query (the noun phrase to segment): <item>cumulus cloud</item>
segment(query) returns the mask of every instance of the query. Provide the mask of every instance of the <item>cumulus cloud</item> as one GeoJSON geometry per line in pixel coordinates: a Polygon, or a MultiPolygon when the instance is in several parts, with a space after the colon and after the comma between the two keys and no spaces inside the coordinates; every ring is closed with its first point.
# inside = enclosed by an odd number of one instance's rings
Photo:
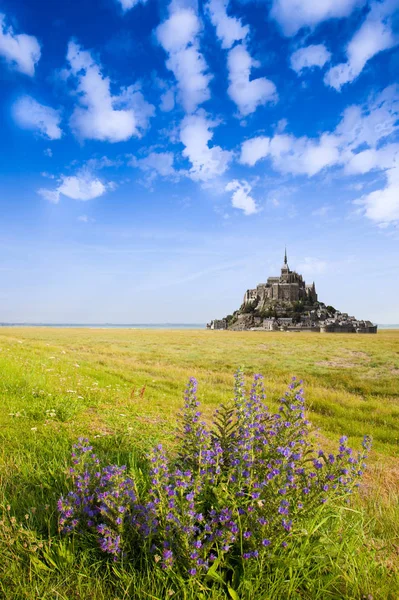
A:
{"type": "Polygon", "coordinates": [[[128,11],[140,3],[145,4],[146,4],[147,0],[117,0],[117,2],[121,5],[124,12],[128,11]]]}
{"type": "Polygon", "coordinates": [[[194,9],[190,7],[180,6],[173,2],[170,7],[170,15],[168,19],[159,25],[156,31],[157,39],[168,54],[166,65],[169,70],[173,72],[176,79],[181,103],[187,112],[194,112],[198,106],[210,98],[209,83],[211,79],[206,62],[200,51],[199,36],[201,29],[201,23],[194,9]]]}
{"type": "Polygon", "coordinates": [[[312,176],[327,167],[336,164],[339,158],[338,141],[334,135],[324,134],[318,139],[312,139],[305,136],[299,138],[286,134],[278,134],[270,138],[256,138],[244,142],[241,153],[240,162],[244,164],[253,165],[262,158],[269,157],[275,169],[282,173],[301,174],[312,176]]]}
{"type": "Polygon", "coordinates": [[[189,159],[192,165],[188,175],[194,180],[204,182],[221,175],[225,172],[232,158],[232,152],[224,150],[219,146],[209,146],[209,142],[212,140],[213,134],[212,128],[218,123],[208,120],[205,114],[188,115],[183,119],[180,130],[180,140],[185,147],[183,151],[183,156],[189,159]]]}
{"type": "Polygon", "coordinates": [[[354,9],[359,7],[365,4],[366,0],[273,0],[270,16],[278,22],[286,36],[293,36],[303,27],[309,27],[313,28],[322,22],[334,18],[348,17],[354,9]]]}
{"type": "Polygon", "coordinates": [[[72,176],[61,176],[57,187],[54,189],[40,188],[37,193],[47,200],[53,203],[58,203],[61,195],[75,200],[86,201],[102,196],[108,189],[113,189],[113,185],[104,183],[89,171],[84,170],[72,176]]]}
{"type": "Polygon", "coordinates": [[[298,138],[289,134],[276,134],[272,137],[260,136],[247,140],[242,144],[240,162],[253,167],[260,159],[269,158],[275,170],[296,175],[302,174],[312,176],[326,168],[338,165],[344,165],[346,174],[364,173],[374,169],[388,168],[396,155],[396,144],[387,145],[387,141],[391,135],[398,131],[399,107],[399,87],[395,85],[387,88],[363,106],[354,105],[346,109],[339,124],[333,132],[326,132],[315,138],[305,136],[298,138]]]}
{"type": "Polygon", "coordinates": [[[43,136],[51,140],[60,139],[62,135],[62,131],[59,125],[61,121],[61,116],[59,111],[48,106],[38,103],[33,97],[25,95],[21,97],[14,103],[12,112],[15,120],[21,128],[38,132],[43,136]]]}
{"type": "Polygon", "coordinates": [[[381,226],[386,226],[393,223],[399,223],[399,155],[398,153],[396,166],[386,172],[386,184],[384,188],[372,192],[357,199],[354,203],[360,206],[362,211],[366,217],[381,226]]]}
{"type": "Polygon", "coordinates": [[[167,90],[161,95],[161,100],[160,107],[161,111],[165,112],[169,112],[173,110],[175,106],[175,92],[174,88],[171,88],[167,90]]]}
{"type": "Polygon", "coordinates": [[[301,74],[304,69],[308,69],[314,67],[322,68],[331,58],[331,54],[323,44],[318,44],[316,45],[311,45],[297,50],[291,55],[290,64],[291,68],[299,74],[301,74]]]}
{"type": "Polygon", "coordinates": [[[249,166],[253,166],[260,160],[265,157],[269,154],[270,142],[270,138],[263,136],[260,136],[247,140],[242,144],[240,162],[249,166]]]}
{"type": "Polygon", "coordinates": [[[106,156],[103,156],[99,158],[91,158],[85,162],[85,169],[88,169],[90,172],[96,170],[100,170],[106,168],[114,167],[118,167],[122,165],[123,161],[119,159],[110,159],[106,156]]]}
{"type": "Polygon", "coordinates": [[[85,51],[75,42],[71,41],[68,46],[67,59],[70,65],[70,75],[76,79],[79,105],[75,107],[70,120],[71,128],[80,139],[93,139],[112,142],[126,141],[133,136],[140,136],[147,125],[149,117],[154,113],[154,107],[146,102],[142,94],[135,85],[122,90],[119,96],[112,96],[110,89],[110,79],[102,74],[100,65],[96,63],[89,51],[85,51]]]}
{"type": "Polygon", "coordinates": [[[39,60],[41,55],[41,50],[40,45],[36,37],[25,34],[16,34],[11,26],[7,27],[4,14],[0,13],[0,56],[6,61],[10,68],[25,74],[29,76],[33,76],[35,72],[35,67],[39,60]]]}
{"type": "Polygon", "coordinates": [[[229,85],[228,90],[228,94],[236,104],[242,116],[246,116],[254,112],[258,106],[276,102],[278,98],[276,88],[273,82],[264,77],[253,79],[250,78],[252,69],[260,66],[260,63],[252,58],[245,46],[239,44],[230,50],[228,54],[229,85]]]}
{"type": "Polygon", "coordinates": [[[352,175],[364,174],[374,170],[382,170],[391,168],[395,165],[396,161],[399,156],[399,143],[390,144],[378,149],[374,148],[370,148],[357,153],[352,153],[345,164],[345,174],[352,175]]]}
{"type": "Polygon", "coordinates": [[[246,116],[254,112],[258,106],[262,106],[269,102],[275,102],[277,98],[276,88],[273,82],[264,77],[255,79],[251,78],[251,73],[254,68],[260,67],[260,63],[252,58],[246,46],[245,40],[250,31],[249,25],[243,26],[240,19],[227,15],[229,0],[210,0],[206,8],[212,22],[215,26],[217,36],[221,43],[222,48],[229,49],[227,63],[229,78],[228,94],[237,106],[241,115],[246,116]],[[242,42],[231,48],[236,41],[242,42]]]}
{"type": "Polygon", "coordinates": [[[373,2],[369,13],[360,28],[355,34],[346,49],[347,58],[347,62],[339,64],[331,68],[326,74],[324,80],[326,84],[334,88],[338,91],[346,84],[355,80],[363,70],[367,62],[378,53],[393,47],[399,43],[399,33],[394,33],[392,19],[394,12],[399,10],[399,6],[396,0],[385,0],[385,2],[373,2]]]}
{"type": "Polygon", "coordinates": [[[241,181],[235,179],[230,182],[226,185],[225,190],[232,192],[232,206],[243,211],[245,215],[250,215],[256,213],[258,209],[255,201],[250,194],[251,194],[252,188],[250,184],[245,180],[241,181]]]}
{"type": "Polygon", "coordinates": [[[354,105],[349,107],[344,111],[342,119],[336,129],[336,133],[341,139],[341,146],[347,146],[351,152],[356,152],[361,145],[366,145],[371,148],[381,145],[384,141],[398,131],[399,109],[399,85],[391,85],[386,88],[380,93],[370,98],[368,102],[363,105],[354,105]]]}
{"type": "Polygon", "coordinates": [[[216,33],[218,38],[221,42],[222,48],[226,49],[230,49],[236,40],[237,41],[244,40],[249,32],[249,25],[242,25],[241,20],[235,17],[232,17],[227,14],[227,11],[229,0],[210,0],[206,6],[207,13],[208,13],[212,23],[216,28],[216,33]]]}
{"type": "Polygon", "coordinates": [[[181,173],[174,168],[174,154],[171,152],[151,152],[146,157],[139,159],[132,157],[128,163],[131,166],[141,169],[146,174],[146,183],[151,184],[157,176],[169,178],[178,179],[181,173]]]}
{"type": "Polygon", "coordinates": [[[140,136],[142,132],[148,128],[150,119],[155,113],[155,107],[146,101],[143,95],[139,84],[135,84],[121,89],[119,96],[114,98],[114,104],[115,108],[122,108],[133,111],[135,119],[138,135],[140,136]]]}
{"type": "MultiPolygon", "coordinates": [[[[326,132],[315,138],[302,137],[298,138],[288,134],[276,134],[271,137],[259,136],[246,141],[242,144],[240,162],[252,166],[262,159],[268,158],[276,171],[298,175],[312,176],[329,167],[341,167],[340,173],[347,176],[362,175],[373,171],[384,173],[385,183],[381,188],[359,198],[354,202],[360,207],[359,211],[372,221],[382,226],[399,221],[399,144],[398,140],[399,126],[399,85],[392,85],[370,99],[366,104],[347,107],[334,131],[326,132]]],[[[357,184],[353,189],[362,189],[357,184]]]]}

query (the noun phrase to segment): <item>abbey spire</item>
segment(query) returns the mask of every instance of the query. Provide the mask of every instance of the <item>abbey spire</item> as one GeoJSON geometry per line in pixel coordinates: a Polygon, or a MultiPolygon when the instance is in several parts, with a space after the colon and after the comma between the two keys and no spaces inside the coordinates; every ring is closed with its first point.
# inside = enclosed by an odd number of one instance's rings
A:
{"type": "Polygon", "coordinates": [[[287,274],[290,272],[288,264],[287,255],[287,250],[285,246],[284,261],[281,271],[282,273],[287,274]]]}

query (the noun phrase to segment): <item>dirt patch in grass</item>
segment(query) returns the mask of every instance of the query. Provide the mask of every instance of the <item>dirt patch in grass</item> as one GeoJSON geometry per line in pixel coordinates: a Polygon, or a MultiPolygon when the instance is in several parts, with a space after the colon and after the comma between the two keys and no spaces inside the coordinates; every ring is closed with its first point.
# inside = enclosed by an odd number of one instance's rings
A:
{"type": "Polygon", "coordinates": [[[88,437],[90,437],[90,434],[95,434],[94,437],[100,436],[113,435],[115,434],[115,431],[109,428],[104,422],[101,417],[99,413],[99,409],[90,407],[85,410],[86,415],[89,415],[86,426],[89,432],[88,437]]]}
{"type": "Polygon", "coordinates": [[[341,349],[341,354],[344,356],[336,356],[329,360],[321,361],[315,363],[315,366],[324,367],[336,368],[343,369],[349,369],[358,367],[365,363],[369,363],[371,361],[371,357],[366,353],[362,351],[358,351],[345,349],[341,349]]]}
{"type": "Polygon", "coordinates": [[[372,359],[371,358],[367,353],[360,351],[348,351],[347,354],[352,357],[361,359],[368,362],[372,359]]]}
{"type": "Polygon", "coordinates": [[[336,368],[343,368],[345,369],[357,367],[355,363],[351,363],[341,358],[336,358],[336,359],[325,361],[320,361],[315,363],[315,366],[325,367],[336,368]]]}

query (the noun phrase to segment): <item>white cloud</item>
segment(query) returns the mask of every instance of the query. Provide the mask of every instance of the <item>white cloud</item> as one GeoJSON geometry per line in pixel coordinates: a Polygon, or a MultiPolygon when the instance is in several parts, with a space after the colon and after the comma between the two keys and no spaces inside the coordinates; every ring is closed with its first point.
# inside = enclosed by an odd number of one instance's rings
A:
{"type": "Polygon", "coordinates": [[[332,209],[332,207],[328,205],[323,205],[317,209],[313,210],[311,214],[313,215],[311,216],[323,217],[327,216],[327,215],[332,209]]]}
{"type": "Polygon", "coordinates": [[[348,60],[331,68],[326,74],[324,80],[326,84],[340,91],[342,86],[355,80],[363,70],[367,62],[373,57],[380,52],[391,48],[399,43],[399,35],[393,32],[392,21],[392,16],[395,10],[399,9],[397,0],[385,0],[385,2],[372,2],[370,11],[365,20],[348,45],[346,51],[348,60]]]}
{"type": "Polygon", "coordinates": [[[51,158],[53,156],[53,152],[51,148],[48,148],[44,150],[45,157],[46,156],[51,158]]]}
{"type": "Polygon", "coordinates": [[[237,41],[244,40],[249,32],[249,26],[247,25],[243,26],[240,19],[227,15],[227,8],[230,0],[210,0],[206,6],[206,9],[210,17],[212,23],[216,28],[216,33],[218,38],[221,42],[222,48],[226,49],[230,49],[236,40],[237,41]]]}
{"type": "Polygon", "coordinates": [[[113,185],[104,183],[89,171],[83,170],[73,176],[60,176],[59,184],[55,189],[51,190],[44,188],[39,189],[38,193],[47,200],[53,203],[58,203],[61,195],[76,200],[87,201],[101,196],[109,189],[113,189],[113,185]]]}
{"type": "Polygon", "coordinates": [[[269,154],[270,142],[270,138],[263,136],[260,136],[247,140],[242,144],[240,162],[249,166],[253,166],[260,160],[265,157],[269,154]]]}
{"type": "Polygon", "coordinates": [[[399,153],[396,166],[386,172],[386,184],[384,188],[363,196],[353,203],[360,205],[362,211],[366,217],[381,226],[385,226],[394,223],[399,223],[399,153]]]}
{"type": "Polygon", "coordinates": [[[297,138],[287,135],[277,135],[272,138],[270,145],[270,153],[274,168],[282,172],[312,176],[324,169],[337,163],[340,155],[337,146],[337,138],[326,133],[321,135],[319,139],[313,140],[306,137],[297,138]]]}
{"type": "Polygon", "coordinates": [[[366,173],[373,169],[383,169],[391,166],[397,151],[397,144],[387,144],[388,137],[399,130],[398,122],[399,116],[399,86],[390,86],[363,106],[350,106],[344,112],[341,120],[334,132],[326,132],[315,138],[303,137],[298,138],[288,134],[276,134],[272,137],[258,136],[242,143],[240,163],[253,166],[260,160],[269,157],[275,170],[296,175],[302,174],[313,176],[324,168],[340,165],[345,167],[345,174],[366,173]]]}
{"type": "Polygon", "coordinates": [[[41,55],[40,45],[36,37],[25,34],[16,34],[11,26],[6,27],[4,14],[0,13],[0,56],[3,57],[10,67],[15,70],[30,76],[34,76],[35,71],[35,67],[39,60],[41,55]]]}
{"type": "Polygon", "coordinates": [[[45,188],[41,188],[36,192],[40,195],[45,199],[52,203],[57,204],[59,201],[60,194],[57,189],[53,190],[52,190],[45,188]]]}
{"type": "Polygon", "coordinates": [[[72,199],[77,200],[87,201],[103,195],[106,191],[106,187],[99,179],[88,174],[84,174],[84,175],[64,177],[61,184],[58,189],[58,192],[72,199]]]}
{"type": "MultiPolygon", "coordinates": [[[[342,167],[340,173],[346,175],[362,175],[375,171],[385,172],[386,182],[382,188],[360,197],[355,202],[362,214],[380,226],[385,226],[399,222],[399,143],[396,138],[399,131],[399,85],[393,85],[386,88],[380,93],[370,98],[368,102],[360,106],[350,106],[344,111],[341,121],[333,132],[326,132],[315,138],[303,137],[299,138],[286,134],[276,134],[271,138],[260,136],[246,141],[242,144],[240,162],[252,166],[262,159],[268,157],[276,171],[298,175],[302,174],[312,176],[328,167],[342,167]]],[[[315,215],[323,216],[328,210],[320,209],[315,215]]],[[[350,189],[362,189],[362,184],[355,184],[350,189]]]]}
{"type": "Polygon", "coordinates": [[[103,156],[99,158],[92,158],[86,161],[84,168],[90,171],[98,170],[106,168],[114,167],[118,167],[122,165],[123,161],[119,159],[109,159],[107,156],[103,156]]]}
{"type": "Polygon", "coordinates": [[[144,4],[148,1],[146,0],[117,0],[120,4],[121,5],[124,12],[125,12],[131,9],[140,3],[144,4]]]}
{"type": "Polygon", "coordinates": [[[119,96],[114,98],[114,104],[115,108],[123,108],[132,110],[134,114],[137,129],[140,133],[148,128],[150,119],[155,113],[155,107],[146,101],[140,89],[140,85],[136,84],[135,85],[131,85],[125,88],[121,88],[121,92],[119,96]]]}
{"type": "Polygon", "coordinates": [[[260,66],[260,64],[252,58],[246,48],[241,43],[229,51],[228,56],[229,83],[228,91],[229,95],[239,108],[241,115],[245,116],[250,114],[255,111],[257,107],[265,104],[269,102],[273,103],[277,101],[276,85],[265,77],[254,79],[250,79],[252,69],[260,66]]]}
{"type": "Polygon", "coordinates": [[[372,98],[364,106],[354,105],[349,107],[344,111],[342,119],[334,132],[340,137],[342,146],[346,146],[351,151],[356,151],[358,147],[364,144],[370,147],[380,146],[383,141],[398,130],[399,110],[399,85],[391,85],[386,88],[380,93],[372,98]]]}
{"type": "Polygon", "coordinates": [[[103,76],[100,65],[96,63],[89,52],[82,50],[78,44],[72,41],[68,45],[67,59],[70,65],[70,73],[77,81],[78,96],[80,105],[75,108],[70,120],[71,127],[76,135],[82,139],[93,139],[112,142],[126,141],[133,136],[140,136],[142,130],[147,126],[148,118],[154,113],[154,107],[146,102],[136,86],[130,86],[122,90],[120,96],[112,96],[110,89],[110,79],[103,76]]]}
{"type": "Polygon", "coordinates": [[[17,100],[13,106],[13,115],[16,122],[21,128],[39,132],[43,136],[51,140],[60,139],[62,135],[62,131],[59,126],[61,119],[60,112],[48,106],[40,104],[33,98],[29,96],[22,96],[17,100]]]}
{"type": "Polygon", "coordinates": [[[322,43],[317,45],[312,45],[296,50],[291,56],[290,62],[291,68],[299,74],[305,69],[316,67],[322,68],[331,58],[331,54],[322,43]]]}
{"type": "Polygon", "coordinates": [[[210,98],[209,83],[211,76],[207,71],[207,65],[199,49],[199,34],[201,30],[201,23],[194,9],[190,7],[181,7],[172,2],[170,9],[170,15],[168,19],[159,25],[156,31],[157,39],[169,56],[165,66],[174,73],[176,79],[181,103],[187,112],[193,112],[201,104],[210,98]]]}
{"type": "Polygon", "coordinates": [[[258,209],[255,201],[250,194],[251,194],[252,188],[250,184],[245,180],[239,181],[235,179],[230,182],[226,185],[225,190],[233,192],[232,195],[232,206],[243,211],[245,215],[250,215],[256,213],[258,209]]]}
{"type": "Polygon", "coordinates": [[[349,16],[355,8],[362,6],[366,0],[273,0],[270,16],[278,22],[282,28],[283,32],[286,36],[293,36],[303,27],[309,27],[313,28],[322,22],[332,18],[340,18],[349,16]]]}
{"type": "Polygon", "coordinates": [[[175,89],[171,88],[167,90],[161,95],[161,97],[160,110],[164,112],[169,112],[173,110],[175,106],[175,89]]]}
{"type": "Polygon", "coordinates": [[[219,146],[208,147],[213,135],[212,129],[217,123],[208,120],[204,114],[188,115],[182,121],[180,132],[180,139],[185,147],[183,151],[183,156],[189,159],[192,165],[189,174],[193,180],[202,181],[207,181],[221,175],[225,172],[232,157],[232,152],[224,150],[219,146]]]}
{"type": "Polygon", "coordinates": [[[78,221],[85,223],[88,223],[89,221],[89,217],[86,215],[82,215],[78,216],[78,221]]]}
{"type": "Polygon", "coordinates": [[[228,94],[237,106],[241,115],[246,116],[254,112],[258,106],[262,106],[269,102],[275,103],[278,98],[274,83],[264,77],[255,79],[250,77],[252,69],[260,67],[260,63],[252,58],[246,47],[245,40],[250,31],[249,25],[243,26],[240,20],[227,14],[229,0],[210,0],[205,7],[216,29],[217,37],[221,42],[222,48],[229,49],[227,61],[229,76],[228,94]],[[243,42],[232,48],[235,41],[243,42]]]}
{"type": "Polygon", "coordinates": [[[139,159],[132,157],[128,164],[131,166],[139,168],[148,174],[151,182],[157,175],[164,177],[176,177],[178,174],[174,167],[174,154],[171,152],[152,152],[145,157],[146,158],[139,159]]]}
{"type": "Polygon", "coordinates": [[[253,165],[262,158],[270,157],[275,170],[283,173],[314,175],[326,167],[336,164],[339,159],[338,143],[336,137],[325,133],[318,139],[311,139],[306,137],[296,138],[292,135],[278,134],[270,138],[254,138],[245,142],[242,147],[240,162],[244,164],[253,165]]]}
{"type": "Polygon", "coordinates": [[[396,161],[399,156],[399,143],[394,144],[388,144],[380,149],[370,148],[351,155],[349,160],[345,164],[345,173],[349,175],[365,174],[373,170],[383,170],[391,168],[395,165],[396,161]]]}

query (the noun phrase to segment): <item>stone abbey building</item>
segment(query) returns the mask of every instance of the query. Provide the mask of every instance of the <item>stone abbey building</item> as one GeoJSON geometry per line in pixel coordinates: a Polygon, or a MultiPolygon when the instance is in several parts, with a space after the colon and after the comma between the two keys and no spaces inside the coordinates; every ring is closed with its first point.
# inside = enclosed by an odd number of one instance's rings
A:
{"type": "Polygon", "coordinates": [[[213,320],[206,327],[210,329],[289,331],[306,331],[330,333],[377,333],[377,326],[369,321],[359,320],[319,301],[316,290],[315,283],[307,284],[301,275],[295,271],[291,271],[288,265],[287,254],[285,250],[284,261],[280,275],[269,277],[265,283],[259,283],[256,288],[246,290],[241,307],[232,314],[223,319],[213,320]]]}
{"type": "Polygon", "coordinates": [[[296,272],[289,269],[286,250],[285,249],[284,262],[282,267],[280,276],[268,278],[266,283],[259,283],[256,288],[247,290],[244,297],[243,304],[244,306],[250,303],[255,303],[261,307],[264,305],[274,301],[279,302],[295,302],[302,301],[306,303],[313,304],[318,300],[314,282],[311,284],[306,284],[302,276],[296,272]]]}

